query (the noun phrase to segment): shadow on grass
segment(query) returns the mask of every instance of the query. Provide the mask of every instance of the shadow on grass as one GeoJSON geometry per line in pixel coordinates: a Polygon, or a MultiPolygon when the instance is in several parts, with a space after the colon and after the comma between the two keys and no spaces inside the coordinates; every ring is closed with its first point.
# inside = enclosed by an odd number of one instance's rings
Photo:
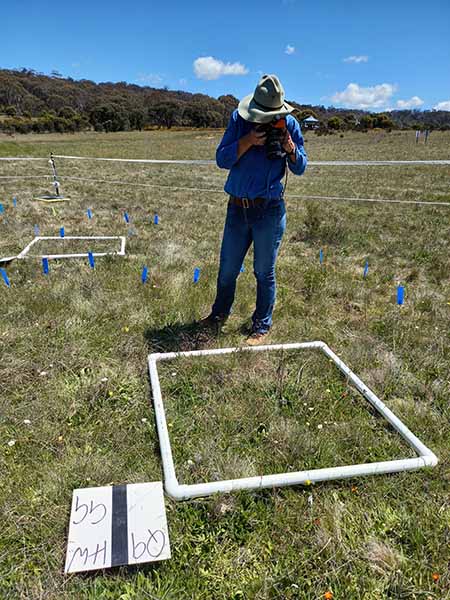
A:
{"type": "Polygon", "coordinates": [[[175,323],[164,327],[160,329],[153,328],[149,328],[143,333],[150,352],[170,352],[187,351],[207,348],[216,343],[220,333],[219,328],[214,328],[202,326],[199,322],[194,321],[190,323],[175,323]]]}

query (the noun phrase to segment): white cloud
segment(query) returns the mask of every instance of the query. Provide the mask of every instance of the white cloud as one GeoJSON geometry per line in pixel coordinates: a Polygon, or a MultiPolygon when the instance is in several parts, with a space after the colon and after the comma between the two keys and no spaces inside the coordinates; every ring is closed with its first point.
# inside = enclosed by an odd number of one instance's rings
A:
{"type": "Polygon", "coordinates": [[[295,47],[289,44],[288,44],[285,49],[285,53],[288,55],[291,55],[295,53],[295,47]]]}
{"type": "Polygon", "coordinates": [[[245,75],[248,73],[248,69],[242,64],[238,62],[232,63],[226,63],[211,56],[206,57],[200,57],[195,60],[193,64],[195,74],[198,79],[209,80],[215,80],[225,75],[245,75]]]}
{"type": "Polygon", "coordinates": [[[362,109],[367,109],[380,108],[386,106],[396,89],[395,85],[385,83],[369,87],[362,87],[355,83],[350,83],[344,91],[335,93],[331,98],[334,103],[341,104],[350,107],[362,109]]]}
{"type": "Polygon", "coordinates": [[[153,86],[159,86],[163,83],[163,78],[158,74],[151,73],[147,74],[143,73],[139,73],[137,79],[135,80],[141,83],[142,83],[153,86]]]}
{"type": "Polygon", "coordinates": [[[450,111],[450,100],[446,100],[448,101],[444,101],[440,102],[433,107],[434,110],[439,110],[450,111]]]}
{"type": "Polygon", "coordinates": [[[343,59],[343,62],[352,63],[367,63],[369,57],[366,55],[353,55],[343,59]]]}
{"type": "Polygon", "coordinates": [[[424,102],[421,98],[417,96],[413,96],[408,100],[398,100],[397,103],[397,107],[400,109],[407,109],[416,108],[421,106],[425,103],[424,102]]]}

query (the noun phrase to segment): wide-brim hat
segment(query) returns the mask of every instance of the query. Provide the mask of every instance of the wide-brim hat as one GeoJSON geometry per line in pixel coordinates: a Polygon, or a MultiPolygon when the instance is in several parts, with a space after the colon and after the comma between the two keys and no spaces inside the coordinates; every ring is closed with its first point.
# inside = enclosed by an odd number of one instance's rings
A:
{"type": "Polygon", "coordinates": [[[284,116],[290,113],[295,109],[285,101],[285,94],[283,86],[276,75],[263,75],[256,87],[254,93],[243,98],[238,105],[238,113],[244,119],[251,122],[262,123],[266,123],[271,121],[275,118],[284,116]]]}

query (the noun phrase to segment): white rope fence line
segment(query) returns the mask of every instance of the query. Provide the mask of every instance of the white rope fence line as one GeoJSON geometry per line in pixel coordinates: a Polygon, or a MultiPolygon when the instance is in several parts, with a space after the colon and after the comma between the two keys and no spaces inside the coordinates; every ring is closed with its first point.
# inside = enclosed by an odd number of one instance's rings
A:
{"type": "MultiPolygon", "coordinates": [[[[339,160],[333,161],[309,161],[308,166],[394,166],[401,165],[405,166],[424,165],[450,165],[450,159],[442,159],[437,160],[415,160],[369,161],[343,161],[339,160]]],[[[115,158],[93,157],[87,157],[63,155],[53,155],[54,158],[73,160],[83,160],[131,163],[158,164],[175,164],[198,165],[216,165],[215,160],[209,160],[203,159],[199,160],[163,159],[137,159],[115,158]]],[[[48,161],[48,158],[23,157],[0,157],[0,161],[48,161]]]]}
{"type": "Polygon", "coordinates": [[[379,166],[393,166],[402,165],[406,166],[423,165],[450,165],[450,160],[445,159],[439,160],[403,160],[381,161],[374,160],[374,161],[312,161],[308,162],[309,166],[379,166]]]}
{"type": "Polygon", "coordinates": [[[12,175],[10,176],[0,176],[0,179],[5,180],[27,179],[40,179],[45,178],[49,179],[53,178],[49,175],[43,175],[23,176],[12,175]]]}
{"type": "Polygon", "coordinates": [[[26,157],[0,157],[0,161],[42,161],[46,160],[48,163],[48,158],[44,158],[26,157]]]}
{"type": "Polygon", "coordinates": [[[450,202],[421,201],[390,199],[373,198],[339,197],[332,196],[294,195],[289,194],[285,196],[288,198],[308,199],[334,201],[336,200],[343,201],[349,201],[373,203],[388,203],[399,204],[418,205],[450,207],[450,202]]]}
{"type": "MultiPolygon", "coordinates": [[[[399,204],[444,207],[450,207],[450,202],[428,201],[420,201],[378,198],[345,197],[331,196],[325,196],[301,194],[286,194],[286,199],[326,200],[327,201],[346,201],[372,203],[399,204]]],[[[224,189],[214,188],[204,188],[181,186],[175,186],[159,184],[151,184],[130,182],[126,182],[115,180],[104,180],[92,178],[83,178],[71,176],[60,177],[61,180],[69,180],[85,182],[138,187],[146,187],[168,189],[175,191],[188,191],[203,192],[219,194],[225,194],[224,189]]],[[[20,179],[23,177],[17,176],[2,176],[1,179],[20,179]]],[[[25,176],[22,178],[40,178],[45,177],[51,179],[51,176],[25,176]]]]}

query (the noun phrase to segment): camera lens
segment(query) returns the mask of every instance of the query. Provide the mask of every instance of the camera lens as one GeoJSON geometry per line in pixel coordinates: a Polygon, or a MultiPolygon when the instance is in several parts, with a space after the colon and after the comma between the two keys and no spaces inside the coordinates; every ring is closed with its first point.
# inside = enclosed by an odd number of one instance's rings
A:
{"type": "Polygon", "coordinates": [[[278,129],[272,127],[268,130],[267,134],[265,146],[266,152],[267,157],[271,160],[281,159],[285,157],[286,154],[281,144],[281,139],[284,133],[278,129]]]}

